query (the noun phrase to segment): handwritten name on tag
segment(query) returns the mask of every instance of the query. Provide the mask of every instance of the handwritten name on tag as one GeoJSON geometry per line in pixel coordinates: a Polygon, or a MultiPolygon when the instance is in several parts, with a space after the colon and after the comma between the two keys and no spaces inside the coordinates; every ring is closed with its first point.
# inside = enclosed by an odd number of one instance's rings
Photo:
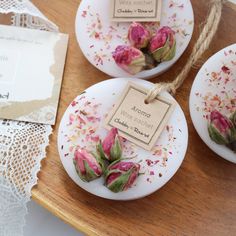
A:
{"type": "Polygon", "coordinates": [[[111,10],[110,8],[111,15],[111,19],[112,21],[123,22],[130,22],[134,21],[145,22],[151,21],[154,22],[160,22],[161,12],[161,4],[162,0],[111,0],[111,10]]]}
{"type": "Polygon", "coordinates": [[[167,123],[175,107],[175,102],[171,100],[167,99],[163,97],[158,97],[152,102],[146,105],[144,101],[147,95],[147,91],[143,88],[133,83],[128,83],[128,84],[120,98],[115,105],[113,109],[106,119],[105,123],[105,127],[109,129],[113,127],[118,128],[120,135],[135,144],[147,150],[151,150],[155,144],[157,140],[167,123]]]}

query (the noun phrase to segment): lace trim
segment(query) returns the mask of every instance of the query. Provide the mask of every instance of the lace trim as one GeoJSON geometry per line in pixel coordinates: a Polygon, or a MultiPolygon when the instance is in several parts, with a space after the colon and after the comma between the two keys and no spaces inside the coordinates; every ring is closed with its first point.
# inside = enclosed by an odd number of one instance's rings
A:
{"type": "Polygon", "coordinates": [[[51,125],[42,125],[30,123],[5,120],[0,120],[0,236],[11,235],[22,235],[22,230],[24,223],[24,217],[27,212],[26,204],[30,199],[32,187],[37,183],[37,174],[40,169],[40,162],[46,155],[46,148],[49,143],[49,137],[52,131],[51,125]]]}

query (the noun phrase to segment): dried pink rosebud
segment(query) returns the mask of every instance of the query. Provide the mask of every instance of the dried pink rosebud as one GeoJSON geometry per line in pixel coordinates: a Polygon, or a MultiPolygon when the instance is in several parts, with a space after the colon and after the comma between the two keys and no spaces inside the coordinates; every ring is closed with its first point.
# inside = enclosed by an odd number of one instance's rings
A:
{"type": "Polygon", "coordinates": [[[215,110],[211,112],[210,117],[210,121],[208,127],[208,129],[209,135],[212,140],[218,144],[227,145],[231,143],[236,140],[236,131],[234,126],[231,120],[225,116],[220,113],[219,111],[215,110]]]}
{"type": "Polygon", "coordinates": [[[233,124],[235,129],[235,133],[234,137],[232,141],[228,146],[229,148],[235,152],[236,152],[236,111],[234,111],[234,112],[230,117],[231,120],[233,124]]]}
{"type": "Polygon", "coordinates": [[[122,155],[122,146],[120,137],[119,137],[117,128],[112,128],[107,135],[103,141],[104,142],[100,142],[97,147],[98,151],[100,154],[101,158],[105,159],[112,162],[113,161],[120,159],[122,155]]]}
{"type": "Polygon", "coordinates": [[[140,165],[138,163],[130,162],[126,162],[121,160],[117,160],[119,161],[114,162],[108,166],[108,167],[104,174],[105,174],[105,184],[107,188],[116,193],[119,192],[124,191],[131,187],[133,185],[139,174],[140,169],[140,165]]]}
{"type": "Polygon", "coordinates": [[[124,45],[119,45],[112,54],[113,57],[117,65],[124,70],[129,73],[133,75],[138,73],[143,70],[144,66],[146,65],[145,62],[145,57],[143,53],[140,50],[130,46],[124,45]]]}
{"type": "Polygon", "coordinates": [[[236,127],[236,110],[230,117],[231,121],[232,121],[234,126],[236,127]]]}
{"type": "Polygon", "coordinates": [[[169,27],[168,26],[164,26],[156,32],[156,34],[151,40],[149,46],[149,50],[152,55],[157,62],[167,61],[173,59],[173,58],[175,55],[176,49],[176,45],[175,34],[173,30],[169,27]]]}
{"type": "Polygon", "coordinates": [[[142,24],[134,22],[130,25],[128,33],[128,38],[130,42],[130,44],[134,47],[139,49],[147,47],[148,44],[150,39],[150,33],[142,24]]]}
{"type": "Polygon", "coordinates": [[[77,172],[79,176],[83,181],[88,182],[100,177],[103,173],[104,168],[104,164],[100,157],[94,153],[87,152],[86,150],[82,149],[76,149],[73,161],[77,172]]]}

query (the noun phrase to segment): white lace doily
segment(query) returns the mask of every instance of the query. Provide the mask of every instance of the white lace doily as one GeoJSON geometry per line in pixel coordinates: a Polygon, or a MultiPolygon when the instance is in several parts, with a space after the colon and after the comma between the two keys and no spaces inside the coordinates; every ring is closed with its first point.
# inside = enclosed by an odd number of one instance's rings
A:
{"type": "Polygon", "coordinates": [[[13,13],[14,14],[12,18],[12,25],[36,29],[51,31],[58,31],[58,27],[52,22],[47,19],[30,1],[26,0],[0,0],[0,13],[5,14],[9,13],[13,13]]]}
{"type": "MultiPolygon", "coordinates": [[[[31,193],[31,189],[37,182],[37,174],[40,169],[40,163],[46,154],[46,148],[49,143],[49,137],[52,131],[51,126],[32,123],[21,122],[5,120],[0,120],[0,236],[19,236],[23,235],[24,218],[27,211],[26,203],[30,200],[31,193]]],[[[51,31],[58,31],[58,27],[47,19],[32,3],[27,0],[0,0],[0,14],[13,13],[12,18],[12,25],[22,27],[51,31]]]]}
{"type": "Polygon", "coordinates": [[[45,149],[49,142],[48,138],[51,133],[51,129],[50,125],[43,125],[21,122],[2,120],[0,122],[0,236],[16,235],[18,236],[22,234],[22,230],[24,223],[24,217],[27,211],[26,204],[30,199],[31,193],[31,189],[37,182],[37,174],[40,169],[40,162],[45,156],[45,149]]]}

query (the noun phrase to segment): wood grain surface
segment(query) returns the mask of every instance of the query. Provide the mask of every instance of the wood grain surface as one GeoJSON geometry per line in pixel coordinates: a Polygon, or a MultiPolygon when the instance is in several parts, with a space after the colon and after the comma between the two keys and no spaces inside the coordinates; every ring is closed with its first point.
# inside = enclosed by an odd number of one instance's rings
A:
{"type": "MultiPolygon", "coordinates": [[[[80,1],[76,0],[32,0],[35,4],[46,16],[60,27],[60,31],[69,33],[70,39],[57,121],[54,132],[50,138],[50,145],[47,150],[47,158],[42,161],[42,169],[38,175],[39,179],[38,184],[32,191],[33,199],[66,222],[88,235],[133,235],[137,236],[154,235],[236,235],[236,165],[224,160],[211,151],[201,140],[194,128],[190,118],[188,103],[191,86],[198,70],[193,68],[186,81],[176,94],[176,98],[184,110],[188,122],[189,132],[189,144],[187,154],[181,167],[172,179],[161,189],[155,193],[142,199],[128,202],[115,202],[94,196],[84,191],[71,180],[64,170],[60,161],[57,149],[57,133],[60,120],[67,107],[73,99],[86,88],[109,77],[90,65],[81,52],[76,40],[74,26],[76,12],[80,1]]],[[[202,58],[202,62],[221,49],[236,42],[236,30],[235,26],[236,12],[236,6],[230,3],[226,3],[223,10],[223,14],[219,29],[208,50],[202,58]]],[[[195,17],[195,28],[193,37],[188,49],[177,63],[167,72],[151,81],[156,82],[162,80],[168,81],[176,77],[187,60],[193,46],[200,32],[200,26],[206,17],[209,7],[209,1],[203,0],[192,0],[195,17]]]]}

